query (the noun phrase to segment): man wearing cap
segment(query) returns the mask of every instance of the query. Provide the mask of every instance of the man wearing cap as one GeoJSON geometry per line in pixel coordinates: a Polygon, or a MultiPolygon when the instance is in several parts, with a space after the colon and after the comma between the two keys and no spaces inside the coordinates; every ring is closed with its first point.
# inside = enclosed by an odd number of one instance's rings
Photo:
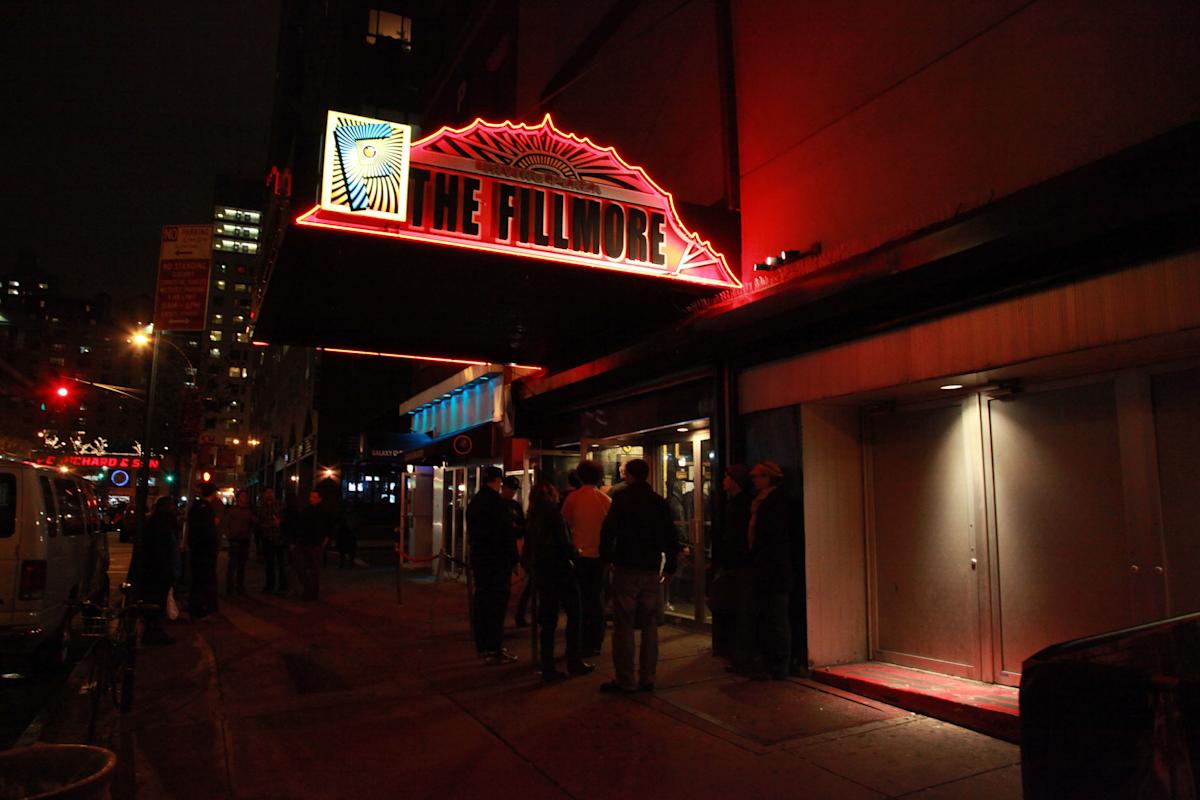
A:
{"type": "Polygon", "coordinates": [[[510,595],[510,576],[518,561],[511,506],[500,494],[503,472],[498,467],[488,466],[482,472],[482,487],[466,508],[466,519],[470,550],[470,562],[474,584],[473,607],[472,611],[477,649],[486,664],[492,665],[518,660],[503,647],[503,625],[510,595]]]}
{"type": "MultiPolygon", "coordinates": [[[[742,625],[756,631],[757,650],[761,658],[763,671],[753,670],[755,678],[783,680],[789,676],[791,643],[788,600],[792,585],[792,571],[787,497],[782,486],[784,475],[778,464],[772,461],[763,461],[749,471],[756,493],[750,505],[750,518],[747,529],[751,568],[750,587],[752,602],[749,609],[755,619],[742,621],[742,625]]],[[[738,665],[742,670],[752,667],[743,660],[738,665]]]]}
{"type": "Polygon", "coordinates": [[[648,482],[651,467],[643,459],[634,459],[627,463],[625,469],[627,487],[615,496],[601,528],[600,554],[603,559],[613,564],[612,596],[614,623],[612,651],[616,680],[603,684],[600,689],[605,692],[653,691],[657,661],[657,622],[662,606],[662,586],[676,571],[679,546],[667,501],[652,490],[648,482]],[[634,673],[634,629],[639,621],[642,629],[637,682],[634,673]]]}

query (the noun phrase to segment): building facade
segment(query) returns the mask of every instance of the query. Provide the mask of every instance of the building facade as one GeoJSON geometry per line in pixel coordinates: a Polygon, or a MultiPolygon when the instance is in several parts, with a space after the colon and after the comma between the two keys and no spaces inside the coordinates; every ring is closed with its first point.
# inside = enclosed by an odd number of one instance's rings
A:
{"type": "MultiPolygon", "coordinates": [[[[1194,4],[1165,2],[1143,7],[1058,2],[973,4],[949,10],[912,3],[880,7],[713,2],[618,4],[607,11],[528,1],[515,8],[514,118],[533,125],[548,111],[558,127],[613,146],[674,193],[676,206],[735,263],[741,286],[684,295],[658,294],[660,283],[527,268],[513,259],[434,251],[431,246],[291,228],[275,268],[306,296],[334,263],[354,286],[372,280],[354,318],[330,316],[302,330],[266,315],[263,328],[296,342],[312,336],[358,349],[532,363],[547,369],[514,384],[513,434],[546,459],[593,454],[615,472],[622,459],[648,456],[657,488],[672,499],[692,581],[678,605],[686,615],[706,620],[705,564],[711,534],[722,518],[718,478],[726,464],[771,459],[784,466],[792,499],[802,653],[813,668],[874,659],[997,683],[1016,683],[1023,659],[1052,642],[1196,609],[1196,409],[1200,95],[1193,38],[1200,22],[1194,4]],[[419,285],[424,301],[389,319],[388,301],[419,285]],[[451,324],[441,297],[456,300],[451,324]]],[[[469,122],[472,77],[454,72],[460,102],[424,124],[469,122]]],[[[500,31],[485,17],[473,30],[500,31]]]]}

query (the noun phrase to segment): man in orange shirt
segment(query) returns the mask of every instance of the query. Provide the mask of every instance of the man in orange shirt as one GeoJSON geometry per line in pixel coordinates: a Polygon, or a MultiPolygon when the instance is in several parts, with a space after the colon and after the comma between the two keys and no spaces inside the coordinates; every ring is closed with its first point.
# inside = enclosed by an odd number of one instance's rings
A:
{"type": "Polygon", "coordinates": [[[598,654],[603,644],[605,629],[605,616],[603,600],[603,566],[599,554],[600,531],[613,501],[598,488],[603,478],[603,469],[596,461],[582,460],[576,471],[582,486],[569,494],[563,504],[562,511],[578,553],[576,560],[576,570],[581,592],[581,622],[582,658],[598,654]]]}

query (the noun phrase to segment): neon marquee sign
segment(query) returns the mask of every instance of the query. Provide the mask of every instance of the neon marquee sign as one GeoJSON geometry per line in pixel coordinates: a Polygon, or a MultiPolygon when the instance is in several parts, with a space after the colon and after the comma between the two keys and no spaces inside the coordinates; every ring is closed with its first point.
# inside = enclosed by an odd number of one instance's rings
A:
{"type": "Polygon", "coordinates": [[[577,266],[615,270],[715,287],[741,286],[720,252],[685,227],[674,207],[674,200],[639,167],[628,164],[610,147],[602,148],[588,140],[556,129],[548,114],[539,125],[475,122],[462,129],[444,128],[412,144],[407,126],[329,111],[321,203],[297,218],[297,224],[472,249],[577,266]]]}

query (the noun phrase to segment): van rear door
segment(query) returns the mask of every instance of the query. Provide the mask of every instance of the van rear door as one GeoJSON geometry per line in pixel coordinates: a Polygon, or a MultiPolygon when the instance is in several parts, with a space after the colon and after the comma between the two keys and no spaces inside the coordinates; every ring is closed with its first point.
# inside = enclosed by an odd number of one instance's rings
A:
{"type": "Polygon", "coordinates": [[[10,620],[9,616],[15,609],[19,565],[18,560],[18,551],[19,537],[17,533],[18,515],[23,509],[19,509],[18,496],[18,488],[20,484],[16,473],[9,471],[0,471],[0,625],[7,624],[10,620]]]}

